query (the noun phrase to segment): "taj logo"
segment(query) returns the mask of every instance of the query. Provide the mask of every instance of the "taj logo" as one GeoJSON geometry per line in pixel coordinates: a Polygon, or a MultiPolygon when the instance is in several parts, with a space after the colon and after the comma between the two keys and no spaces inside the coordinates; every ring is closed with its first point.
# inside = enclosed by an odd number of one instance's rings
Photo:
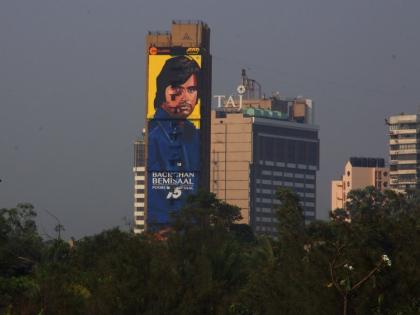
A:
{"type": "Polygon", "coordinates": [[[213,97],[217,99],[218,103],[217,107],[219,108],[223,107],[228,108],[236,108],[241,109],[242,107],[243,94],[246,92],[246,87],[243,85],[239,85],[237,88],[237,92],[239,97],[239,102],[237,103],[236,104],[233,95],[231,95],[227,97],[224,95],[214,95],[213,97]],[[227,102],[226,100],[224,105],[222,100],[227,98],[227,102]]]}
{"type": "Polygon", "coordinates": [[[177,199],[182,195],[182,191],[180,187],[175,187],[173,191],[169,191],[168,195],[167,195],[166,199],[177,199]]]}

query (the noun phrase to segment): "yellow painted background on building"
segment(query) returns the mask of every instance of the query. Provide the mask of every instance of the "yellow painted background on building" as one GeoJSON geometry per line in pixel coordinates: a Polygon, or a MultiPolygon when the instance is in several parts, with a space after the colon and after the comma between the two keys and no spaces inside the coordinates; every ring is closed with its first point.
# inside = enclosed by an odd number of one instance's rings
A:
{"type": "MultiPolygon", "coordinates": [[[[177,56],[171,55],[149,55],[148,65],[149,63],[148,93],[147,119],[153,119],[155,113],[154,102],[155,97],[156,93],[156,79],[163,67],[166,61],[167,60],[177,56]]],[[[199,99],[191,115],[187,118],[199,129],[200,109],[201,101],[199,99]]],[[[201,68],[201,55],[184,55],[188,58],[194,59],[201,68]]]]}

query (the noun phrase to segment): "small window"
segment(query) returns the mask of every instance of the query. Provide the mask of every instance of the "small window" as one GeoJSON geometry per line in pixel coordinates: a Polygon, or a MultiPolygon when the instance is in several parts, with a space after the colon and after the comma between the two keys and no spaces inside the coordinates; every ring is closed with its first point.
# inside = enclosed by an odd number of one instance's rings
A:
{"type": "Polygon", "coordinates": [[[350,171],[347,171],[347,176],[350,177],[350,171]]]}
{"type": "Polygon", "coordinates": [[[384,178],[385,177],[389,174],[385,171],[383,173],[384,178]]]}
{"type": "Polygon", "coordinates": [[[384,188],[388,187],[388,183],[386,182],[384,182],[383,185],[384,188]]]}
{"type": "Polygon", "coordinates": [[[350,182],[347,182],[347,187],[350,187],[350,182]]]}

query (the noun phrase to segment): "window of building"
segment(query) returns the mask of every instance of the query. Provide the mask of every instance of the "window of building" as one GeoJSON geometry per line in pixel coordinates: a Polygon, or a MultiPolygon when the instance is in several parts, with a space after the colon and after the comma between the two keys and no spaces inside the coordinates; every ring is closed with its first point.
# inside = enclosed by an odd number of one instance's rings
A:
{"type": "Polygon", "coordinates": [[[270,213],[273,211],[269,208],[264,207],[260,209],[262,210],[261,211],[264,213],[270,213]]]}
{"type": "Polygon", "coordinates": [[[396,155],[391,155],[391,160],[416,160],[420,159],[420,154],[394,154],[396,155]]]}

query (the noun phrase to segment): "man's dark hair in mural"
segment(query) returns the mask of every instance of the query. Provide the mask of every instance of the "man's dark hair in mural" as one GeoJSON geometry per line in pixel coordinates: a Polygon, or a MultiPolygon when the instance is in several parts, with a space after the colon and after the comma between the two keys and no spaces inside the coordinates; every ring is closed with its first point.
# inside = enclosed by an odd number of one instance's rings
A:
{"type": "Polygon", "coordinates": [[[167,60],[157,78],[156,83],[156,93],[154,101],[154,108],[156,109],[161,108],[170,114],[171,117],[184,119],[188,117],[192,112],[200,97],[200,92],[199,88],[200,84],[200,68],[196,61],[186,56],[177,56],[167,60]]]}

